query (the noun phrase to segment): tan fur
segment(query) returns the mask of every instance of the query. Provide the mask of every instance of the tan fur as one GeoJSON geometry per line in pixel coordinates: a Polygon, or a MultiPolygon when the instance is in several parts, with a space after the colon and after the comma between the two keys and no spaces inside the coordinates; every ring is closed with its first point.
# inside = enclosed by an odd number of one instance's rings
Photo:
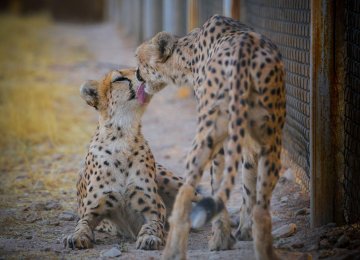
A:
{"type": "MultiPolygon", "coordinates": [[[[83,167],[79,174],[79,180],[77,184],[78,211],[80,218],[74,233],[64,239],[64,245],[73,248],[91,248],[95,240],[93,232],[96,227],[101,231],[119,235],[136,240],[136,248],[148,250],[158,249],[164,242],[164,227],[166,219],[166,207],[170,212],[178,190],[183,184],[182,178],[175,176],[155,161],[151,151],[141,132],[141,118],[146,106],[141,104],[136,98],[137,87],[140,83],[136,80],[134,69],[109,72],[101,81],[88,81],[81,86],[81,95],[86,102],[97,109],[99,113],[99,125],[94,136],[91,141],[83,167]]],[[[199,200],[198,196],[195,192],[193,200],[199,200]]]]}
{"type": "MultiPolygon", "coordinates": [[[[276,255],[272,247],[271,236],[271,220],[268,219],[271,196],[279,176],[282,132],[286,114],[285,105],[284,67],[278,49],[269,39],[246,26],[229,18],[214,15],[200,28],[181,38],[163,32],[158,34],[151,40],[140,45],[136,52],[138,63],[138,72],[147,85],[146,92],[153,94],[170,84],[179,86],[188,85],[193,87],[198,103],[198,125],[192,148],[187,157],[186,164],[186,184],[194,187],[199,183],[204,169],[210,160],[215,160],[215,165],[224,165],[223,173],[213,172],[212,180],[214,195],[211,199],[217,205],[224,205],[229,198],[239,166],[242,168],[243,186],[243,199],[240,222],[236,237],[241,240],[250,240],[254,233],[256,255],[257,259],[275,259],[276,255]],[[256,225],[252,226],[253,210],[255,206],[264,210],[264,215],[256,215],[256,225]],[[222,153],[218,152],[218,147],[223,147],[222,153]]],[[[179,208],[173,211],[170,231],[164,253],[163,259],[183,258],[186,256],[186,243],[188,232],[181,227],[188,218],[189,212],[186,196],[181,187],[175,203],[179,208]]],[[[214,234],[210,241],[210,250],[225,250],[232,246],[226,208],[213,221],[214,234]]]]}
{"type": "Polygon", "coordinates": [[[186,259],[186,251],[188,239],[188,235],[190,230],[191,224],[189,223],[188,216],[191,210],[191,200],[193,196],[194,192],[194,187],[185,184],[180,189],[174,206],[173,213],[169,220],[170,225],[170,229],[169,233],[173,234],[178,233],[179,237],[168,236],[166,244],[173,250],[165,250],[162,257],[166,259],[186,259]]]}

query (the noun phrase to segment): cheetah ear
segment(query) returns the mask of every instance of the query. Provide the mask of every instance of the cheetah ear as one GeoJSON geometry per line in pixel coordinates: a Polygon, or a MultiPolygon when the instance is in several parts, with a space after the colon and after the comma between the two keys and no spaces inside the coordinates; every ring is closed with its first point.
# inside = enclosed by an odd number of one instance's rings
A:
{"type": "Polygon", "coordinates": [[[89,80],[87,81],[81,85],[80,89],[80,93],[81,97],[85,100],[87,104],[95,108],[96,109],[98,109],[99,100],[98,89],[97,91],[99,83],[97,81],[91,80],[89,80]]]}
{"type": "Polygon", "coordinates": [[[154,36],[152,40],[152,42],[155,46],[158,52],[159,60],[159,61],[163,63],[172,55],[175,45],[176,41],[176,37],[166,32],[160,32],[154,36]]]}

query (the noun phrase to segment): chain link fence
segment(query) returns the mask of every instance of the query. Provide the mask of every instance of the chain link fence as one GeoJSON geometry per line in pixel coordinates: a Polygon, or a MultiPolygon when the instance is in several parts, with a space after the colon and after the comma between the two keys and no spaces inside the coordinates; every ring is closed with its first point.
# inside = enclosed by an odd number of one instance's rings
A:
{"type": "Polygon", "coordinates": [[[284,155],[285,165],[288,162],[296,172],[297,177],[304,188],[309,191],[310,143],[310,13],[309,0],[288,1],[282,0],[274,0],[270,1],[258,0],[245,0],[246,16],[245,22],[261,33],[267,36],[277,44],[283,56],[283,60],[286,68],[287,116],[284,131],[284,155]]]}
{"type": "MultiPolygon", "coordinates": [[[[318,2],[309,0],[242,0],[240,10],[240,19],[259,32],[269,37],[279,46],[286,69],[287,115],[284,131],[284,148],[283,159],[284,165],[292,168],[295,173],[298,182],[306,191],[310,191],[310,182],[311,178],[310,159],[314,157],[314,152],[310,144],[312,130],[310,126],[312,105],[320,105],[311,103],[311,81],[313,77],[310,66],[311,60],[311,23],[311,5],[318,2]]],[[[334,56],[335,61],[343,61],[345,74],[344,82],[337,83],[341,92],[339,104],[339,113],[333,119],[337,122],[329,122],[330,127],[340,123],[341,135],[345,142],[339,142],[340,147],[329,154],[340,154],[339,167],[335,167],[334,172],[322,172],[321,179],[337,175],[336,188],[341,184],[341,191],[335,190],[342,196],[332,196],[340,199],[336,201],[328,202],[334,204],[333,208],[341,209],[347,223],[355,223],[360,221],[360,94],[360,0],[344,0],[346,1],[320,2],[328,6],[332,5],[332,15],[336,15],[345,11],[345,17],[332,21],[336,25],[328,25],[334,27],[341,22],[343,26],[341,34],[346,40],[335,38],[333,43],[344,46],[344,55],[330,54],[334,56]],[[337,11],[337,5],[342,2],[341,9],[337,11]]],[[[230,15],[232,0],[204,0],[190,1],[174,0],[170,1],[148,0],[146,6],[142,8],[133,8],[135,2],[140,5],[144,4],[145,0],[125,0],[119,1],[107,0],[118,7],[110,9],[117,11],[110,17],[120,17],[120,22],[136,36],[139,42],[160,30],[166,30],[180,35],[184,34],[187,22],[192,22],[190,28],[199,26],[214,13],[230,15]],[[162,15],[162,21],[153,22],[162,15]],[[139,30],[141,24],[145,24],[143,31],[139,30]],[[175,15],[180,8],[182,11],[181,15],[175,15]],[[185,15],[184,10],[193,10],[185,15]],[[137,10],[137,15],[133,15],[133,10],[137,10]],[[144,17],[139,23],[139,18],[144,17]]],[[[330,92],[327,103],[331,103],[334,93],[330,92]]],[[[319,191],[315,197],[327,196],[319,191]]],[[[323,87],[332,91],[333,85],[323,87]]],[[[333,214],[328,212],[318,212],[318,214],[333,214]]],[[[332,52],[332,44],[326,47],[332,52]]]]}
{"type": "MultiPolygon", "coordinates": [[[[283,0],[246,0],[243,6],[246,16],[245,22],[261,33],[272,39],[279,47],[282,53],[286,71],[287,111],[287,119],[284,131],[284,154],[283,159],[295,170],[297,178],[305,190],[309,191],[310,181],[310,158],[311,154],[310,143],[310,115],[311,111],[310,100],[310,57],[311,53],[310,38],[311,19],[310,0],[287,1],[283,0]]],[[[345,55],[340,58],[345,60],[344,109],[343,119],[344,129],[344,145],[340,148],[344,159],[344,172],[339,174],[344,176],[339,181],[343,182],[343,203],[345,222],[350,223],[356,223],[360,221],[360,118],[360,0],[346,0],[345,9],[345,39],[345,55]]]]}
{"type": "Polygon", "coordinates": [[[356,0],[347,0],[346,5],[346,65],[345,88],[345,108],[344,123],[345,132],[344,155],[345,167],[343,188],[344,186],[344,212],[346,223],[355,223],[360,221],[360,1],[356,0]]]}

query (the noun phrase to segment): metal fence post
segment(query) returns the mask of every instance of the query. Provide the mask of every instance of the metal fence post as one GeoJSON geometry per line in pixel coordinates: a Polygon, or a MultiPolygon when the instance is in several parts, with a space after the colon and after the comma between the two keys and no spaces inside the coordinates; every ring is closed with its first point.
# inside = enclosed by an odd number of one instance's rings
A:
{"type": "Polygon", "coordinates": [[[147,0],[143,2],[144,8],[143,30],[143,40],[146,40],[154,36],[155,34],[163,29],[162,5],[163,1],[161,0],[147,0]]]}
{"type": "Polygon", "coordinates": [[[183,36],[187,33],[186,29],[187,14],[186,1],[182,0],[164,0],[163,3],[163,27],[165,31],[170,32],[178,36],[183,36]]]}
{"type": "Polygon", "coordinates": [[[199,26],[199,5],[198,0],[187,0],[188,14],[187,31],[189,32],[195,28],[199,26]]]}
{"type": "Polygon", "coordinates": [[[241,1],[239,0],[223,0],[223,14],[236,20],[238,20],[240,19],[241,1]]]}
{"type": "Polygon", "coordinates": [[[336,163],[336,149],[334,141],[334,133],[337,133],[341,123],[334,119],[339,103],[335,81],[336,68],[335,67],[335,45],[334,41],[335,35],[335,20],[334,16],[335,10],[335,1],[321,0],[311,0],[311,39],[310,84],[311,124],[310,145],[311,149],[310,158],[311,179],[310,177],[311,203],[311,226],[316,227],[337,221],[336,212],[337,202],[336,195],[339,191],[339,187],[337,178],[338,170],[336,163]]]}

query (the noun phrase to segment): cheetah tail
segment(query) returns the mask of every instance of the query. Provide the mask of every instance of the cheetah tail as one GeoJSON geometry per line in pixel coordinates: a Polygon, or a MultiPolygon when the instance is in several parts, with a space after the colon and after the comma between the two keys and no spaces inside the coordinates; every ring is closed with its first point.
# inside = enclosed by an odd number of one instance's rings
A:
{"type": "Polygon", "coordinates": [[[191,219],[192,228],[199,228],[206,224],[208,222],[215,216],[221,212],[224,208],[224,204],[220,198],[220,200],[216,200],[212,197],[207,197],[200,200],[193,209],[191,213],[190,219],[191,219]]]}

